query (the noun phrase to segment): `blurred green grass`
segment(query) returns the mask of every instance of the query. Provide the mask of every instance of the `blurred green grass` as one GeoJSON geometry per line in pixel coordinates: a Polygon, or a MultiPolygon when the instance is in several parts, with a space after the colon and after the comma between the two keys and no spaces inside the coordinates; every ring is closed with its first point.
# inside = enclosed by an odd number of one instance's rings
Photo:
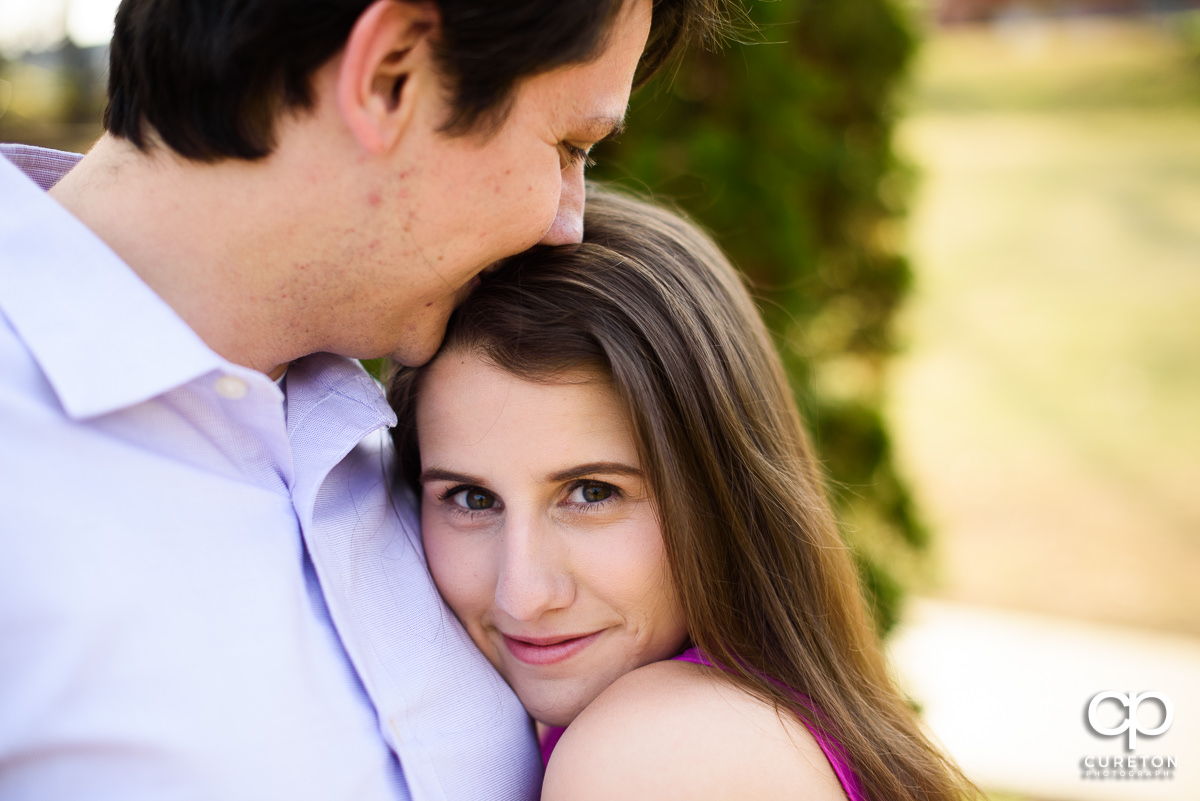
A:
{"type": "Polygon", "coordinates": [[[963,30],[933,34],[919,62],[900,143],[921,174],[909,241],[918,281],[903,322],[908,349],[893,372],[891,412],[902,462],[939,540],[940,577],[931,589],[944,597],[1200,634],[1200,413],[1200,69],[1192,46],[1160,25],[1090,21],[1057,21],[1021,30],[963,30]]]}
{"type": "Polygon", "coordinates": [[[1025,111],[1058,114],[1087,110],[1150,109],[1200,106],[1200,11],[1166,18],[1157,23],[1121,21],[1103,17],[1082,17],[1024,21],[989,27],[960,28],[934,32],[917,65],[917,76],[908,98],[910,109],[917,113],[940,111],[956,112],[1025,111]]]}

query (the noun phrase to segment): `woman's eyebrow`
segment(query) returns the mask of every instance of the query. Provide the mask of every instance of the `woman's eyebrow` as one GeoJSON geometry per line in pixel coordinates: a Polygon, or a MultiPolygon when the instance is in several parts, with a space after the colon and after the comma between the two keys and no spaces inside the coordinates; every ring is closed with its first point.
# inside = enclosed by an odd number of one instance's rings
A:
{"type": "Polygon", "coordinates": [[[644,478],[643,471],[638,467],[618,462],[595,462],[575,466],[551,475],[550,480],[554,482],[563,482],[598,474],[610,474],[625,475],[637,478],[644,478]]]}
{"type": "Polygon", "coordinates": [[[482,478],[434,467],[423,470],[420,474],[418,480],[422,484],[433,481],[444,481],[462,484],[472,484],[481,485],[485,483],[482,478]]]}

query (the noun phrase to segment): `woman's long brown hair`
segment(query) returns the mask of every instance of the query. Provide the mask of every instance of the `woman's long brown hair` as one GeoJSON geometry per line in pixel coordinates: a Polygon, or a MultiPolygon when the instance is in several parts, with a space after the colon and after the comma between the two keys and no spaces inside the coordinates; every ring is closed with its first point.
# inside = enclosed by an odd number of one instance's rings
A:
{"type": "MultiPolygon", "coordinates": [[[[888,675],[847,547],[839,535],[824,492],[823,481],[773,343],[742,280],[711,240],[683,217],[639,200],[593,187],[589,189],[582,246],[538,249],[508,261],[484,281],[452,319],[442,351],[476,353],[503,370],[533,381],[548,381],[581,366],[607,374],[632,416],[643,466],[652,485],[673,579],[677,583],[691,641],[748,692],[790,712],[839,741],[872,800],[960,799],[977,791],[923,733],[917,718],[888,675]],[[804,693],[818,712],[798,702],[794,692],[804,693]]],[[[390,380],[389,398],[400,420],[393,432],[403,479],[415,488],[420,468],[414,409],[423,370],[405,368],[390,380]]]]}

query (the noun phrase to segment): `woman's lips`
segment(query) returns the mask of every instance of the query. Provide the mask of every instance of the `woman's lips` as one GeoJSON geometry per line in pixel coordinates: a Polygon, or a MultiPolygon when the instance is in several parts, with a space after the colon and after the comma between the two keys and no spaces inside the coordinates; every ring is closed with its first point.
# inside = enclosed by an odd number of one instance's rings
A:
{"type": "Polygon", "coordinates": [[[553,664],[567,659],[590,645],[603,631],[598,631],[587,635],[565,638],[536,638],[520,639],[502,634],[505,644],[514,657],[527,664],[540,666],[553,664]]]}

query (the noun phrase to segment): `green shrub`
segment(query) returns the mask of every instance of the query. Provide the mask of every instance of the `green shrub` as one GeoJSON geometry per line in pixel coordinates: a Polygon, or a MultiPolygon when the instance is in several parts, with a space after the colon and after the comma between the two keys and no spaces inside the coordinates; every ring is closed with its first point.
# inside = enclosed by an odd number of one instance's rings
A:
{"type": "Polygon", "coordinates": [[[598,151],[601,162],[591,175],[625,184],[674,201],[710,230],[755,286],[834,487],[834,503],[853,549],[882,632],[896,621],[901,585],[884,560],[921,549],[927,541],[911,510],[909,494],[895,472],[880,408],[884,365],[893,348],[891,320],[910,283],[909,267],[897,247],[897,232],[907,193],[907,176],[892,152],[893,96],[914,52],[915,38],[907,11],[889,0],[771,0],[751,3],[748,12],[758,31],[720,53],[693,53],[677,73],[666,74],[634,97],[627,133],[598,151]]]}

